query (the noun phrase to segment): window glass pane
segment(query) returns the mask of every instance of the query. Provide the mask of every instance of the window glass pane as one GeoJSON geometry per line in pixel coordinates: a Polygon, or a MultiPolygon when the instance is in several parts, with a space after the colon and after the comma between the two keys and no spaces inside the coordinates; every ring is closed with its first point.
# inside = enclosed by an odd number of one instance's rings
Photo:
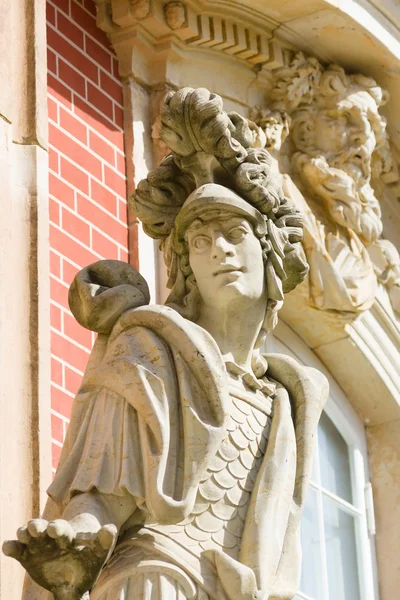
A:
{"type": "Polygon", "coordinates": [[[317,494],[313,488],[309,488],[301,524],[301,536],[303,556],[302,565],[302,572],[300,590],[304,593],[316,600],[322,600],[323,596],[322,587],[321,543],[318,524],[317,501],[317,494]]]}
{"type": "Polygon", "coordinates": [[[350,515],[344,512],[335,501],[329,498],[324,495],[323,500],[326,549],[329,589],[329,597],[333,599],[348,600],[360,600],[355,537],[355,527],[354,518],[350,515]]]}
{"type": "Polygon", "coordinates": [[[323,487],[333,493],[352,503],[351,479],[348,446],[336,427],[325,413],[323,413],[320,422],[318,432],[321,481],[323,487]]]}

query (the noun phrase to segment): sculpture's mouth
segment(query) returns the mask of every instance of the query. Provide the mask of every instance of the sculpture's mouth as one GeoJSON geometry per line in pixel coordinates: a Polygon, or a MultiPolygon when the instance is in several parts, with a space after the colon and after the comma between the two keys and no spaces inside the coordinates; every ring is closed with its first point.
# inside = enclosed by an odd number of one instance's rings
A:
{"type": "Polygon", "coordinates": [[[215,277],[219,275],[232,273],[236,273],[239,274],[244,272],[244,269],[236,266],[227,265],[223,267],[222,267],[214,272],[213,275],[215,277]]]}

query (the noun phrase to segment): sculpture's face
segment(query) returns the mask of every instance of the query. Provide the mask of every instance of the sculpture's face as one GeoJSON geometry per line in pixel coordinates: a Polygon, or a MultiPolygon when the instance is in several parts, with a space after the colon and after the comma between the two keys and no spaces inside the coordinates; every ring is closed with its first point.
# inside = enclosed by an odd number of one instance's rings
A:
{"type": "Polygon", "coordinates": [[[266,288],[264,272],[264,265],[260,240],[255,236],[251,223],[239,216],[232,216],[221,220],[215,219],[204,222],[198,220],[191,225],[187,232],[190,265],[195,277],[202,301],[206,305],[225,309],[232,302],[242,301],[246,304],[265,298],[266,303],[266,288]]]}

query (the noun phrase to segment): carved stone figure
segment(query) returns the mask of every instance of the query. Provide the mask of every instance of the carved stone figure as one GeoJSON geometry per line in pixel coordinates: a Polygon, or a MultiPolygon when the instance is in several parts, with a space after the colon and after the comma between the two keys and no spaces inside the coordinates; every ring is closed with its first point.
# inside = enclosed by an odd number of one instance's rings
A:
{"type": "Polygon", "coordinates": [[[400,311],[399,298],[399,278],[400,260],[397,250],[389,241],[381,239],[382,227],[380,206],[372,185],[374,179],[380,178],[387,182],[399,179],[397,167],[394,163],[386,129],[386,120],[378,110],[388,101],[388,94],[372,79],[359,74],[349,75],[338,65],[322,66],[318,60],[298,52],[291,56],[286,65],[275,70],[271,98],[272,114],[282,114],[274,119],[282,124],[281,142],[275,140],[278,128],[272,138],[263,114],[259,112],[252,116],[268,138],[264,146],[279,149],[290,124],[290,136],[283,155],[288,154],[291,163],[284,165],[282,172],[287,174],[283,181],[285,191],[305,214],[304,240],[303,244],[310,267],[309,281],[311,302],[316,308],[355,312],[370,308],[375,299],[378,281],[386,285],[395,310],[400,311]],[[298,188],[290,180],[289,173],[298,188]]]}
{"type": "MultiPolygon", "coordinates": [[[[6,543],[5,551],[21,562],[36,582],[52,592],[56,600],[86,598],[90,589],[90,600],[289,600],[297,593],[300,570],[300,519],[310,473],[315,432],[328,389],[325,376],[284,355],[264,355],[261,350],[266,334],[273,329],[284,298],[308,273],[301,248],[302,218],[282,190],[271,169],[271,158],[265,149],[252,149],[253,126],[238,114],[223,112],[221,99],[204,89],[182,89],[168,97],[161,115],[161,136],[172,152],[138,187],[132,203],[147,233],[160,241],[168,270],[171,293],[165,306],[150,305],[146,283],[131,266],[115,261],[101,261],[79,272],[70,290],[70,305],[79,323],[99,333],[75,404],[58,470],[48,491],[49,501],[44,519],[35,519],[18,531],[18,541],[6,543]]],[[[39,599],[40,589],[29,583],[26,597],[39,599]]]]}

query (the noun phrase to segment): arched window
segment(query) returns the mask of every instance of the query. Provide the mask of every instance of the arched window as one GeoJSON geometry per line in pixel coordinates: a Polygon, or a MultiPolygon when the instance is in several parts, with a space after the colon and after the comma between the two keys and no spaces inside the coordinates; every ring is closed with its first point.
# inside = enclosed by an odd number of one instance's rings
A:
{"type": "Polygon", "coordinates": [[[312,477],[302,521],[302,542],[303,554],[301,588],[296,600],[378,600],[374,538],[374,526],[371,487],[369,481],[366,439],[363,424],[342,391],[317,358],[292,330],[281,322],[269,341],[266,350],[290,355],[302,363],[319,369],[328,377],[330,385],[330,395],[318,429],[318,441],[314,456],[312,477]]]}

